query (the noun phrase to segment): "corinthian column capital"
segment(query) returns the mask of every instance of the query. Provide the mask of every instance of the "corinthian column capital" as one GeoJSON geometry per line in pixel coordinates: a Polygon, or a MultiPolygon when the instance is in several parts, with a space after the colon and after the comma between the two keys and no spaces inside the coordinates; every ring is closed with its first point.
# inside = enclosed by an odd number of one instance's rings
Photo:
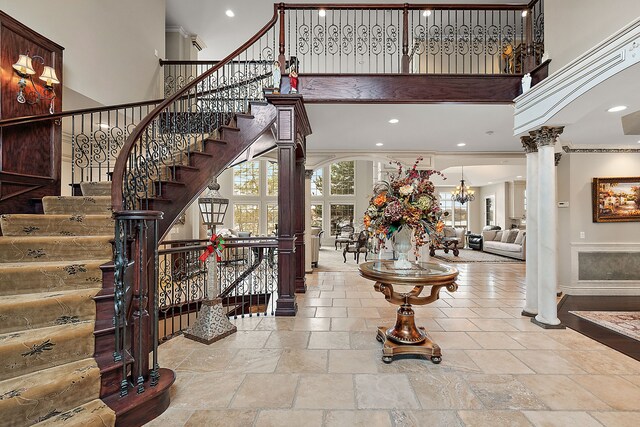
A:
{"type": "Polygon", "coordinates": [[[556,141],[558,136],[563,133],[564,126],[558,126],[554,127],[550,126],[544,126],[537,130],[529,132],[531,137],[534,139],[538,147],[549,146],[553,146],[556,141]]]}
{"type": "Polygon", "coordinates": [[[305,169],[305,179],[311,179],[312,175],[313,175],[314,171],[310,169],[305,169]]]}
{"type": "Polygon", "coordinates": [[[537,145],[534,138],[530,136],[523,136],[520,139],[524,150],[526,154],[538,152],[537,151],[537,145]]]}

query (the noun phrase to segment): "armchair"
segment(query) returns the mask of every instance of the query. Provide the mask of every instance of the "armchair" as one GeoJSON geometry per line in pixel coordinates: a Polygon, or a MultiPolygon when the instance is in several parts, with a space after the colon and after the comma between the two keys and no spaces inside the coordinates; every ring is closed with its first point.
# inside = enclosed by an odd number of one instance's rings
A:
{"type": "Polygon", "coordinates": [[[359,263],[359,257],[360,253],[365,253],[365,262],[367,261],[368,249],[368,244],[369,236],[367,231],[364,230],[359,233],[357,240],[348,242],[346,243],[346,247],[344,248],[343,253],[344,262],[346,263],[346,253],[354,253],[354,260],[356,260],[356,263],[359,263]]]}
{"type": "Polygon", "coordinates": [[[342,245],[351,242],[354,237],[355,228],[351,225],[346,225],[339,228],[336,234],[335,247],[336,251],[339,244],[342,249],[342,245]]]}

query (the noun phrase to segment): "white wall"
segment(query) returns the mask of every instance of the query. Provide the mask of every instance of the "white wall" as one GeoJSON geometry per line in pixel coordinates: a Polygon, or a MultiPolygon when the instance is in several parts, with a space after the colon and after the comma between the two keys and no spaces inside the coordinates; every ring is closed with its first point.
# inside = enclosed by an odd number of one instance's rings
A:
{"type": "Polygon", "coordinates": [[[544,5],[545,31],[545,49],[551,56],[550,72],[554,72],[582,54],[633,20],[640,16],[640,0],[616,0],[612,2],[604,2],[600,0],[547,0],[544,5]]]}
{"type": "MultiPolygon", "coordinates": [[[[161,97],[161,70],[154,50],[158,50],[158,56],[163,58],[165,47],[165,0],[67,0],[63,1],[35,0],[24,2],[13,0],[0,0],[0,9],[24,24],[64,47],[63,59],[64,63],[63,73],[64,89],[70,89],[98,103],[105,105],[146,100],[161,97]]],[[[74,104],[75,97],[63,98],[63,110],[85,107],[87,102],[81,105],[74,104]]]]}
{"type": "Polygon", "coordinates": [[[509,198],[508,191],[508,183],[505,182],[482,186],[477,200],[480,204],[481,221],[481,225],[484,226],[485,210],[485,197],[494,196],[495,202],[495,225],[502,227],[502,229],[508,228],[508,219],[509,215],[508,208],[509,198]]]}

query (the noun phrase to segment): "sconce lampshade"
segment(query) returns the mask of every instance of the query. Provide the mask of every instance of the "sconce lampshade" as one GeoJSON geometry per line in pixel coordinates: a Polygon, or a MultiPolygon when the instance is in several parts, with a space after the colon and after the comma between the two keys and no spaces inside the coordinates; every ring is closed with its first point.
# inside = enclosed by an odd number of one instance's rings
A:
{"type": "Polygon", "coordinates": [[[54,69],[52,67],[48,66],[44,66],[44,69],[40,77],[41,80],[45,81],[46,86],[52,86],[52,84],[58,84],[60,83],[58,79],[54,69]]]}
{"type": "Polygon", "coordinates": [[[20,54],[17,63],[13,64],[13,68],[21,74],[26,75],[32,75],[37,74],[33,68],[32,59],[27,55],[20,54]]]}
{"type": "Polygon", "coordinates": [[[220,186],[215,179],[208,185],[209,192],[207,192],[206,197],[200,197],[198,200],[199,208],[202,216],[203,222],[206,226],[220,225],[224,223],[224,219],[229,203],[229,199],[223,198],[218,191],[220,186]]]}

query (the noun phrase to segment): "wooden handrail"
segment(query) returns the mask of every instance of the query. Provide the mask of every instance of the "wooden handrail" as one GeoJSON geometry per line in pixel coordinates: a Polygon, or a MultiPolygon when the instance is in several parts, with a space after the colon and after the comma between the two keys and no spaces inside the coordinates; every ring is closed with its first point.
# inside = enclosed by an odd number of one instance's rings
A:
{"type": "Polygon", "coordinates": [[[0,120],[0,128],[18,125],[28,123],[60,119],[65,117],[82,114],[96,113],[113,110],[131,108],[150,105],[159,103],[164,100],[161,98],[159,99],[128,103],[87,108],[64,111],[52,114],[48,114],[17,117],[8,119],[0,120]]]}
{"type": "Polygon", "coordinates": [[[114,211],[122,210],[123,200],[122,188],[124,171],[131,151],[135,143],[149,125],[165,108],[173,103],[210,75],[216,72],[240,53],[249,47],[267,32],[277,22],[278,14],[278,5],[274,4],[274,13],[270,21],[265,25],[253,36],[246,42],[227,56],[218,64],[195,79],[173,95],[170,98],[166,99],[140,122],[126,140],[119,154],[114,167],[113,173],[112,196],[112,203],[114,211]]]}
{"type": "Polygon", "coordinates": [[[512,4],[430,4],[393,3],[383,4],[357,4],[309,3],[305,4],[295,3],[283,3],[284,10],[310,10],[315,9],[338,10],[352,9],[361,10],[387,10],[392,9],[401,10],[405,8],[412,10],[471,10],[522,10],[527,8],[529,4],[535,3],[535,1],[530,3],[512,4]]]}

